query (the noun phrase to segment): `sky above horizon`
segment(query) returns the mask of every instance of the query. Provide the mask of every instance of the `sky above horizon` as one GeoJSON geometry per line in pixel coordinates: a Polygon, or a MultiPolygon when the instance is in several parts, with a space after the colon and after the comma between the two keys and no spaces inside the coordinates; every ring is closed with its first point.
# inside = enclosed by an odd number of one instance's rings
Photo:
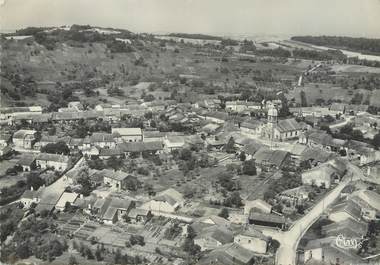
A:
{"type": "Polygon", "coordinates": [[[226,36],[285,35],[333,35],[363,37],[375,37],[380,38],[380,0],[0,0],[0,25],[2,30],[12,30],[32,26],[57,26],[77,24],[89,24],[95,26],[124,28],[136,32],[162,33],[173,32],[198,33],[226,36]]]}

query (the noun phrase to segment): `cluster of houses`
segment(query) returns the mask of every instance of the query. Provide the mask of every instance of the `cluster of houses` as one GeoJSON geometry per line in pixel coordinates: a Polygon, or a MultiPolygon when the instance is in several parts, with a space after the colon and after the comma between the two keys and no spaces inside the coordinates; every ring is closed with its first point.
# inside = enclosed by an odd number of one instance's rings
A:
{"type": "Polygon", "coordinates": [[[342,192],[341,197],[337,204],[327,210],[327,217],[330,222],[321,227],[321,238],[315,239],[308,242],[304,249],[304,264],[314,264],[317,262],[324,262],[334,264],[338,262],[340,264],[354,264],[363,263],[363,257],[359,256],[360,246],[371,236],[369,226],[370,222],[377,222],[380,211],[380,195],[375,191],[368,189],[362,189],[358,190],[355,186],[363,186],[368,185],[363,182],[356,185],[348,185],[342,192]]]}
{"type": "Polygon", "coordinates": [[[267,256],[273,239],[264,235],[260,230],[249,224],[278,228],[285,224],[285,219],[272,213],[272,206],[259,199],[248,202],[244,210],[246,219],[245,225],[237,224],[216,215],[194,218],[185,216],[180,212],[186,201],[181,193],[171,187],[158,193],[154,196],[144,200],[122,196],[118,193],[128,177],[125,173],[103,169],[99,174],[103,179],[104,184],[109,185],[112,191],[106,195],[95,194],[85,197],[77,193],[64,191],[57,193],[50,193],[44,186],[37,190],[26,190],[19,200],[27,207],[37,204],[36,211],[65,211],[68,206],[78,209],[91,218],[107,225],[112,225],[119,221],[127,219],[131,224],[144,224],[153,216],[160,216],[177,219],[189,224],[193,228],[197,235],[194,240],[195,244],[199,245],[202,251],[207,250],[211,253],[200,260],[201,264],[211,264],[216,261],[226,265],[232,260],[246,264],[251,264],[256,256],[267,256]]]}
{"type": "MultiPolygon", "coordinates": [[[[210,152],[224,152],[227,144],[233,139],[235,159],[243,155],[248,160],[253,159],[260,171],[281,173],[280,169],[294,165],[302,167],[301,186],[283,191],[276,198],[293,206],[304,204],[315,187],[329,189],[341,181],[347,173],[347,160],[364,166],[380,160],[380,152],[369,145],[358,141],[335,139],[324,131],[314,129],[309,125],[294,118],[281,119],[278,114],[282,104],[281,100],[265,101],[259,103],[235,100],[223,102],[218,99],[204,99],[191,104],[168,100],[163,100],[123,106],[102,104],[89,111],[79,102],[70,102],[66,108],[61,108],[56,112],[46,113],[39,107],[6,108],[1,110],[0,122],[6,126],[40,124],[55,123],[60,125],[73,124],[81,120],[103,120],[110,124],[110,132],[94,132],[82,138],[75,138],[62,133],[54,135],[42,134],[34,129],[21,129],[0,134],[0,154],[3,158],[14,150],[22,154],[16,163],[25,173],[40,168],[46,185],[64,175],[75,186],[78,182],[78,174],[72,167],[75,163],[73,154],[89,159],[96,158],[100,159],[142,157],[146,154],[169,154],[173,151],[186,148],[199,150],[204,149],[210,152]],[[161,115],[168,123],[179,124],[184,128],[195,130],[193,136],[182,132],[162,132],[150,126],[150,119],[144,119],[144,129],[121,127],[120,122],[125,116],[142,117],[148,112],[161,115]],[[47,145],[64,142],[70,150],[71,155],[55,154],[42,152],[47,145]],[[264,112],[264,118],[256,119],[250,117],[252,112],[264,112]],[[51,175],[47,172],[51,169],[59,173],[51,175]],[[225,109],[220,108],[225,103],[225,109]]],[[[136,224],[145,224],[153,215],[180,220],[193,228],[196,234],[193,242],[208,254],[202,257],[198,264],[252,264],[256,257],[267,257],[274,254],[269,252],[274,241],[262,233],[262,228],[278,231],[285,229],[289,224],[289,219],[277,211],[267,201],[249,196],[244,199],[244,209],[231,211],[228,219],[213,215],[198,218],[190,217],[183,212],[187,200],[182,193],[173,188],[166,187],[155,195],[132,197],[127,196],[127,186],[139,181],[136,177],[121,170],[91,170],[89,175],[90,181],[102,187],[85,197],[75,190],[53,192],[45,187],[25,191],[19,200],[28,208],[36,205],[36,211],[66,211],[68,207],[74,207],[90,218],[107,225],[113,225],[123,220],[136,224]]],[[[305,249],[305,263],[311,260],[337,262],[330,259],[338,250],[330,238],[343,231],[358,236],[366,232],[367,223],[378,216],[380,198],[376,192],[369,190],[360,190],[345,194],[341,201],[329,211],[328,218],[333,223],[323,227],[324,238],[309,242],[305,249]]],[[[349,106],[332,106],[326,110],[322,108],[317,110],[305,108],[291,109],[295,116],[306,116],[321,117],[325,115],[362,112],[360,108],[355,109],[349,106]]],[[[365,126],[371,123],[371,128],[376,130],[375,121],[362,118],[355,126],[365,126]]]]}

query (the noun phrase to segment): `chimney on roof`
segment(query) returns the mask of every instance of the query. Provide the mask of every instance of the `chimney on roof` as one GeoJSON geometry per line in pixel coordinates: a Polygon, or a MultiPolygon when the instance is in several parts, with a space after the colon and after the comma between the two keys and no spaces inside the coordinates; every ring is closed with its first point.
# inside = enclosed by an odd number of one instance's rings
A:
{"type": "Polygon", "coordinates": [[[34,190],[33,186],[31,186],[30,189],[32,192],[34,190]]]}

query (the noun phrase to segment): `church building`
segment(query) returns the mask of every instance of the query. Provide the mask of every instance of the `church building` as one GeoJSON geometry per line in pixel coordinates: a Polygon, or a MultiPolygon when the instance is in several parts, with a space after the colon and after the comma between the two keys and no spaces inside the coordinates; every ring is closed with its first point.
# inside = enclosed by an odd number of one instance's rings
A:
{"type": "Polygon", "coordinates": [[[268,110],[268,119],[267,123],[262,130],[262,137],[263,137],[277,141],[283,141],[298,138],[303,128],[294,118],[281,120],[278,120],[278,112],[276,108],[273,107],[268,110]]]}

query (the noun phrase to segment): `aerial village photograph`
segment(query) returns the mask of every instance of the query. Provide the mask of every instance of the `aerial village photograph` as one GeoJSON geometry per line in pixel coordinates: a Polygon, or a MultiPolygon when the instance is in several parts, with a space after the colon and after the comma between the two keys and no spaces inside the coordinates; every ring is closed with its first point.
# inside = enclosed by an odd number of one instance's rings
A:
{"type": "Polygon", "coordinates": [[[0,264],[31,265],[341,265],[380,265],[380,0],[1,0],[0,8],[0,264]]]}

